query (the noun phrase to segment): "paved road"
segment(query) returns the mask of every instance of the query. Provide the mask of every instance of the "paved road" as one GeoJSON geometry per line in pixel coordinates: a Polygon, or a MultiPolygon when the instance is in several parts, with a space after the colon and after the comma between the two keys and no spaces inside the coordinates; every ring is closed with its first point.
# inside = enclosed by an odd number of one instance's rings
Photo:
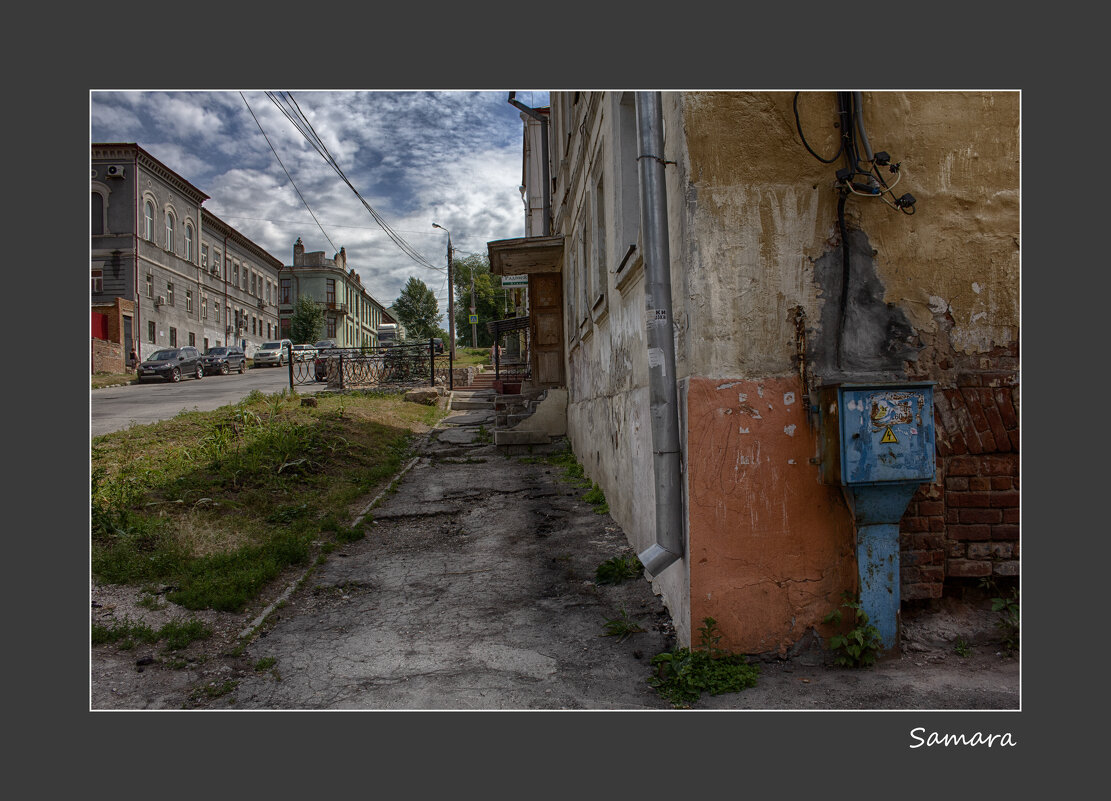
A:
{"type": "MultiPolygon", "coordinates": [[[[237,374],[208,376],[200,380],[184,379],[178,384],[155,382],[92,390],[90,394],[90,435],[95,437],[127,428],[133,424],[147,424],[173,417],[183,410],[209,411],[238,401],[256,389],[268,395],[289,387],[289,372],[287,367],[279,368],[254,368],[241,375],[237,374]]],[[[296,386],[298,394],[315,393],[326,387],[324,383],[312,381],[296,386]]]]}

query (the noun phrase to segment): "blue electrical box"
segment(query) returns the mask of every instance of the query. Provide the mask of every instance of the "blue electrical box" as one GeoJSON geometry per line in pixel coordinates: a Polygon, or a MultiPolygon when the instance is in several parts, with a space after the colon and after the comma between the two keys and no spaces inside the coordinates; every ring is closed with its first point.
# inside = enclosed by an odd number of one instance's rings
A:
{"type": "Polygon", "coordinates": [[[893,482],[933,482],[935,475],[935,451],[932,383],[892,383],[888,384],[835,384],[822,387],[818,391],[822,449],[821,460],[823,481],[848,487],[886,484],[893,482]]]}

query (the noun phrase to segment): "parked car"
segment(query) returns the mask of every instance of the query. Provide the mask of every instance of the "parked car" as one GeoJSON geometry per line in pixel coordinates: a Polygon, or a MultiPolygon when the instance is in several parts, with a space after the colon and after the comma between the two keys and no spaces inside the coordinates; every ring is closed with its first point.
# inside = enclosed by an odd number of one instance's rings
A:
{"type": "Polygon", "coordinates": [[[230,372],[235,371],[241,374],[246,371],[246,356],[241,348],[233,346],[210,347],[202,357],[202,363],[205,374],[219,374],[226,375],[230,372]]]}
{"type": "Polygon", "coordinates": [[[293,359],[297,362],[305,362],[310,360],[314,360],[317,352],[316,348],[311,345],[303,344],[293,345],[293,359]]]}
{"type": "Polygon", "coordinates": [[[290,362],[293,345],[288,338],[276,341],[263,343],[253,357],[253,362],[255,367],[267,365],[280,367],[290,362]]]}
{"type": "Polygon", "coordinates": [[[191,376],[197,379],[203,378],[204,372],[200,352],[193,345],[184,347],[164,349],[157,351],[138,365],[137,376],[140,381],[147,379],[159,379],[177,383],[184,376],[191,376]]]}
{"type": "Polygon", "coordinates": [[[444,351],[444,344],[442,338],[433,338],[433,342],[434,352],[441,355],[444,351]]]}

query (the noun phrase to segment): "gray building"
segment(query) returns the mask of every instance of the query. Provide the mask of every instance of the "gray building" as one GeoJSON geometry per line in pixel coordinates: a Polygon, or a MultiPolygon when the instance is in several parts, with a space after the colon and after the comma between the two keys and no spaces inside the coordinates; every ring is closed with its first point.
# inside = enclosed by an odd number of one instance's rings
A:
{"type": "Polygon", "coordinates": [[[134,349],[141,360],[159,348],[192,345],[201,349],[231,343],[241,344],[250,356],[259,344],[278,335],[277,295],[279,260],[201,206],[210,197],[134,143],[95,143],[91,145],[91,305],[107,305],[117,298],[133,301],[135,307],[124,314],[119,337],[125,354],[134,349]]]}

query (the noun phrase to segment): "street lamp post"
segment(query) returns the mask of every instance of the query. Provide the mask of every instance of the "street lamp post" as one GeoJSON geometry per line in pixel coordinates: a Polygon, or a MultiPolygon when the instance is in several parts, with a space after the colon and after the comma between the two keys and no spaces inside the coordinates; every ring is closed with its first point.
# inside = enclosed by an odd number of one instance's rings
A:
{"type": "Polygon", "coordinates": [[[454,316],[454,298],[453,275],[451,236],[450,231],[434,222],[433,221],[432,226],[445,231],[448,235],[447,246],[447,264],[448,290],[449,296],[448,300],[449,304],[448,316],[449,320],[449,333],[451,361],[454,362],[456,354],[455,317],[454,316]]]}

